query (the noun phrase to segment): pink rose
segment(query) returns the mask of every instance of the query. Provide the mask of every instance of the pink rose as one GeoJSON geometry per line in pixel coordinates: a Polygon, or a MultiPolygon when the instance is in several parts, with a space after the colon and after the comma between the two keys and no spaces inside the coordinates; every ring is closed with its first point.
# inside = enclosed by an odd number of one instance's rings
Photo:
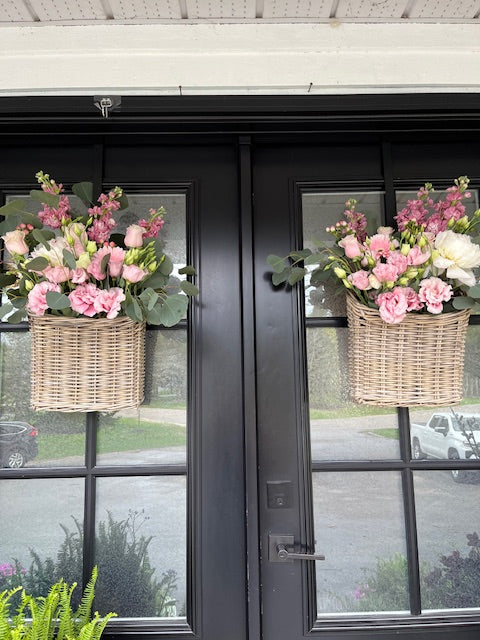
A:
{"type": "Polygon", "coordinates": [[[28,245],[26,244],[25,237],[25,233],[20,229],[16,229],[16,230],[8,232],[1,238],[4,240],[5,247],[9,253],[21,255],[26,255],[29,251],[28,245]]]}
{"type": "Polygon", "coordinates": [[[402,287],[396,287],[391,291],[379,294],[376,299],[376,302],[379,307],[380,316],[386,323],[393,324],[398,324],[403,320],[407,312],[407,298],[402,287]]]}
{"type": "Polygon", "coordinates": [[[370,252],[373,258],[377,260],[381,257],[385,257],[389,255],[390,252],[391,240],[389,236],[382,234],[374,234],[370,239],[369,246],[370,252]]]}
{"type": "Polygon", "coordinates": [[[49,307],[46,301],[46,296],[47,292],[52,291],[60,292],[60,286],[52,282],[45,281],[34,285],[34,286],[28,295],[27,310],[35,315],[42,316],[49,307]]]}
{"type": "Polygon", "coordinates": [[[101,290],[93,283],[88,283],[79,286],[68,295],[71,304],[71,308],[76,312],[89,317],[93,317],[97,312],[95,308],[94,303],[101,290]]]}
{"type": "Polygon", "coordinates": [[[118,314],[121,308],[121,302],[125,300],[125,295],[122,289],[118,287],[113,287],[113,288],[100,291],[94,301],[94,307],[97,313],[101,313],[103,312],[107,314],[107,318],[115,318],[118,314]]]}
{"type": "Polygon", "coordinates": [[[355,235],[351,234],[348,234],[338,242],[338,246],[344,249],[346,257],[350,258],[354,258],[362,255],[363,251],[362,245],[359,242],[355,235]]]}
{"type": "Polygon", "coordinates": [[[150,272],[142,270],[142,269],[136,265],[124,265],[122,273],[122,277],[127,281],[131,283],[137,283],[143,280],[147,276],[148,276],[150,272]]]}
{"type": "Polygon", "coordinates": [[[71,272],[69,268],[65,266],[57,266],[53,267],[49,266],[43,270],[43,274],[49,281],[57,284],[68,281],[71,277],[71,272]]]}
{"type": "Polygon", "coordinates": [[[398,276],[398,271],[395,265],[386,263],[380,263],[373,269],[373,273],[379,282],[395,282],[398,276]]]}
{"type": "Polygon", "coordinates": [[[125,246],[132,248],[141,247],[143,244],[143,238],[144,230],[140,225],[133,224],[127,228],[125,237],[124,242],[125,246]]]}
{"type": "Polygon", "coordinates": [[[422,281],[419,290],[419,298],[421,301],[426,303],[428,311],[433,314],[440,314],[443,310],[443,305],[442,303],[450,300],[453,292],[451,286],[439,278],[435,277],[430,277],[422,281]]]}
{"type": "Polygon", "coordinates": [[[354,272],[347,277],[347,280],[356,288],[360,290],[367,290],[372,288],[369,279],[369,273],[364,270],[360,270],[355,272],[354,272]]]}

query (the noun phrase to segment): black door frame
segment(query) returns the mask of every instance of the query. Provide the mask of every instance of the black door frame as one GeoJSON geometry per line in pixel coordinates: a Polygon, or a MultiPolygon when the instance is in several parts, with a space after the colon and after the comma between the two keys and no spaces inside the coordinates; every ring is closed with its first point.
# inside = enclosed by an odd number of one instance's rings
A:
{"type": "MultiPolygon", "coordinates": [[[[122,96],[122,109],[111,113],[108,120],[103,119],[93,104],[93,97],[6,97],[0,99],[0,131],[4,144],[24,144],[46,133],[79,139],[116,136],[139,140],[160,136],[177,144],[186,144],[201,140],[226,141],[238,146],[240,227],[241,239],[241,284],[244,291],[251,291],[254,287],[253,259],[254,255],[252,192],[252,145],[258,141],[275,139],[287,144],[306,135],[317,137],[343,135],[395,134],[413,133],[423,136],[480,132],[480,94],[415,95],[396,95],[340,96],[290,96],[152,97],[122,96]]],[[[242,317],[244,341],[242,354],[244,442],[246,457],[245,480],[247,524],[246,551],[248,559],[248,627],[250,639],[256,638],[261,622],[259,550],[257,428],[255,370],[255,311],[253,299],[242,306],[242,317]]],[[[454,625],[459,638],[473,638],[478,631],[480,622],[469,619],[454,625]]],[[[440,638],[453,631],[453,627],[443,628],[440,619],[437,624],[421,632],[440,638]]],[[[360,624],[348,632],[348,637],[370,637],[360,624]]]]}

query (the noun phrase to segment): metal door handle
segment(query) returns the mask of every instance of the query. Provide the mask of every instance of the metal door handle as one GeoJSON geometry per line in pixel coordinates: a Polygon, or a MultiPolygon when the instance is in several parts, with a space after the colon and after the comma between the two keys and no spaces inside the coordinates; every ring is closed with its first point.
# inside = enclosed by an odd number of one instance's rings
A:
{"type": "Polygon", "coordinates": [[[300,560],[321,561],[325,560],[325,556],[320,554],[300,553],[295,551],[295,543],[293,535],[275,534],[269,534],[268,540],[269,544],[269,558],[270,562],[292,562],[295,560],[300,560]]]}
{"type": "Polygon", "coordinates": [[[278,544],[276,548],[277,548],[277,553],[278,559],[283,561],[288,560],[293,560],[297,559],[302,560],[321,561],[325,560],[325,555],[292,552],[288,550],[284,544],[278,544]]]}

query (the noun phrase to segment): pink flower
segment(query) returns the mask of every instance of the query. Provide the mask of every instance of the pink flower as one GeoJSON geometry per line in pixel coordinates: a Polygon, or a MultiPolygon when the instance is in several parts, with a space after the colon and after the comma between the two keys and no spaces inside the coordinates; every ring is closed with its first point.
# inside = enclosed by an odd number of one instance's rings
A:
{"type": "Polygon", "coordinates": [[[407,312],[413,311],[417,311],[423,308],[423,304],[420,300],[418,295],[412,288],[408,287],[402,287],[406,297],[407,307],[407,312]]]}
{"type": "Polygon", "coordinates": [[[46,301],[46,294],[50,291],[60,292],[60,286],[52,282],[45,281],[35,284],[34,286],[28,295],[27,310],[35,315],[42,316],[49,307],[46,301]]]}
{"type": "Polygon", "coordinates": [[[125,280],[131,283],[137,283],[143,280],[147,276],[148,276],[150,272],[142,270],[142,269],[136,265],[124,265],[123,269],[122,276],[125,280]]]}
{"type": "MultiPolygon", "coordinates": [[[[43,210],[38,213],[38,216],[44,225],[48,226],[54,229],[61,227],[63,220],[70,220],[71,216],[69,211],[70,207],[68,196],[62,195],[61,194],[58,208],[51,207],[43,204],[43,210]]],[[[43,191],[51,192],[47,188],[43,191]]]]}
{"type": "Polygon", "coordinates": [[[417,266],[424,263],[430,259],[431,253],[429,249],[426,249],[424,252],[418,245],[414,245],[410,250],[407,256],[408,265],[417,266]]]}
{"type": "Polygon", "coordinates": [[[122,289],[118,287],[113,287],[113,288],[100,291],[93,303],[96,312],[101,313],[106,313],[109,319],[115,318],[118,314],[121,308],[121,302],[125,300],[125,295],[122,289]]]}
{"type": "Polygon", "coordinates": [[[95,241],[98,245],[108,241],[113,230],[117,225],[114,219],[110,215],[106,215],[101,218],[96,218],[94,219],[91,227],[88,232],[88,239],[95,241]]]}
{"type": "Polygon", "coordinates": [[[338,243],[339,246],[343,248],[345,253],[346,257],[350,258],[354,258],[362,255],[363,251],[362,245],[359,242],[355,235],[349,234],[342,238],[338,243]]]}
{"type": "Polygon", "coordinates": [[[126,247],[133,248],[141,247],[143,244],[143,239],[144,229],[140,225],[134,224],[127,227],[124,243],[126,247]]]}
{"type": "Polygon", "coordinates": [[[64,266],[57,266],[53,267],[48,265],[43,271],[44,276],[51,282],[56,284],[61,283],[68,281],[71,277],[71,271],[68,267],[64,266]]]}
{"type": "Polygon", "coordinates": [[[126,251],[119,247],[109,247],[110,259],[108,264],[108,268],[109,274],[113,277],[119,277],[121,273],[123,265],[126,251]]]}
{"type": "Polygon", "coordinates": [[[104,256],[110,253],[109,247],[102,247],[92,256],[91,261],[87,268],[87,272],[93,276],[97,280],[104,280],[107,274],[106,269],[102,271],[102,261],[104,256]]]}
{"type": "Polygon", "coordinates": [[[376,261],[381,257],[385,257],[389,255],[390,251],[391,240],[388,235],[380,234],[374,234],[370,239],[369,248],[372,256],[376,261]]]}
{"type": "Polygon", "coordinates": [[[72,271],[71,279],[73,283],[77,284],[81,284],[85,283],[88,279],[89,277],[87,272],[86,269],[80,268],[76,269],[72,271]]]}
{"type": "Polygon", "coordinates": [[[28,254],[29,250],[28,246],[25,240],[25,233],[20,229],[13,230],[15,231],[6,232],[2,238],[4,241],[5,247],[9,253],[14,253],[20,255],[24,255],[28,254]]]}
{"type": "Polygon", "coordinates": [[[395,282],[398,276],[398,271],[395,265],[387,263],[380,263],[375,267],[373,269],[373,273],[379,282],[395,282]]]}
{"type": "Polygon", "coordinates": [[[404,319],[408,309],[407,298],[402,287],[396,287],[391,291],[379,294],[376,299],[376,302],[379,307],[380,316],[387,324],[398,324],[404,319]]]}
{"type": "Polygon", "coordinates": [[[360,290],[367,290],[372,288],[369,279],[369,273],[364,270],[359,270],[354,272],[347,277],[347,280],[355,287],[360,290]]]}
{"type": "Polygon", "coordinates": [[[144,232],[144,238],[156,238],[158,234],[164,225],[163,215],[165,212],[162,206],[159,210],[152,209],[149,210],[150,216],[148,220],[143,219],[139,220],[138,225],[143,228],[144,232]]]}
{"type": "Polygon", "coordinates": [[[450,300],[453,292],[451,286],[436,276],[422,280],[419,291],[419,298],[421,301],[426,303],[428,311],[433,314],[440,314],[443,310],[443,305],[442,303],[450,300]]]}
{"type": "Polygon", "coordinates": [[[398,275],[399,275],[405,272],[408,266],[408,261],[406,257],[399,251],[393,251],[387,258],[387,263],[395,267],[398,275]]]}
{"type": "Polygon", "coordinates": [[[101,291],[94,283],[88,283],[79,286],[71,292],[68,296],[71,304],[71,308],[76,312],[89,317],[93,317],[97,312],[94,305],[96,299],[101,291]]]}

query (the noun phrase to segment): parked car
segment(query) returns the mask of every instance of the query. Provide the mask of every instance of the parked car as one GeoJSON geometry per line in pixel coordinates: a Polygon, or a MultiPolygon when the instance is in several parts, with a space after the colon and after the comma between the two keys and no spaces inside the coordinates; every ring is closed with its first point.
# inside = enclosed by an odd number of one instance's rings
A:
{"type": "MultiPolygon", "coordinates": [[[[411,423],[411,438],[412,454],[415,459],[421,459],[427,457],[431,457],[439,459],[464,460],[475,458],[480,459],[480,415],[444,413],[434,413],[426,424],[416,423],[411,423]]],[[[468,476],[468,471],[463,470],[451,470],[452,477],[457,482],[463,482],[468,476]]]]}
{"type": "Polygon", "coordinates": [[[27,462],[35,458],[38,452],[37,431],[36,427],[25,422],[0,422],[0,463],[2,467],[17,468],[23,468],[27,462]]]}

